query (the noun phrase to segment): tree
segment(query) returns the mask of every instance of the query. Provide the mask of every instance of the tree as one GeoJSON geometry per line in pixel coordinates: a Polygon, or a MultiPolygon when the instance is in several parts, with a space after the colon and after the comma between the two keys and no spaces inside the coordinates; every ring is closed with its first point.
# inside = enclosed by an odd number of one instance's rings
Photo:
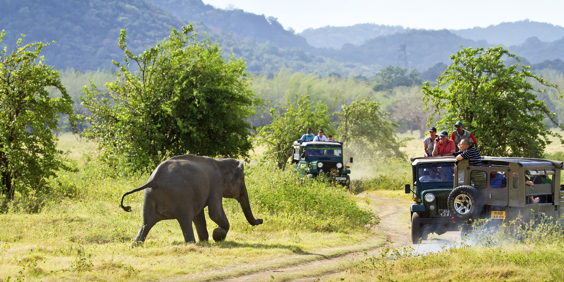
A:
{"type": "Polygon", "coordinates": [[[294,141],[300,139],[302,135],[306,132],[306,128],[310,127],[313,131],[323,127],[326,134],[331,134],[330,123],[330,119],[328,113],[329,108],[324,104],[320,103],[312,104],[309,95],[298,96],[294,95],[296,102],[290,102],[290,96],[288,96],[287,105],[280,110],[273,108],[270,109],[270,114],[273,120],[271,124],[259,128],[258,132],[261,142],[267,146],[265,156],[270,159],[274,160],[279,169],[284,169],[292,153],[292,146],[294,141]]]}
{"type": "Polygon", "coordinates": [[[138,55],[133,55],[126,45],[126,33],[123,29],[120,34],[119,46],[125,53],[124,63],[113,62],[119,70],[116,81],[106,85],[108,92],[99,94],[94,84],[89,88],[85,88],[84,104],[92,113],[88,119],[93,126],[85,131],[86,136],[99,142],[102,159],[113,165],[119,165],[135,171],[144,171],[151,170],[161,161],[171,156],[189,153],[210,156],[240,157],[247,158],[252,145],[250,138],[250,125],[246,119],[254,113],[253,107],[259,103],[249,88],[249,82],[243,61],[232,58],[227,60],[223,59],[221,49],[216,45],[212,45],[210,40],[197,41],[196,35],[191,35],[194,28],[190,25],[184,27],[181,32],[171,28],[170,38],[138,55]]]}
{"type": "Polygon", "coordinates": [[[541,86],[558,88],[558,86],[545,80],[541,77],[531,73],[528,66],[517,63],[509,66],[504,66],[504,58],[513,58],[519,61],[517,56],[510,53],[502,47],[482,48],[466,48],[449,57],[454,61],[443,74],[438,78],[436,87],[430,87],[428,82],[422,87],[426,111],[430,105],[435,108],[429,119],[430,121],[437,115],[443,117],[436,123],[444,129],[450,128],[457,120],[463,121],[466,128],[477,138],[482,155],[542,157],[546,145],[550,143],[548,136],[558,136],[562,142],[561,136],[548,130],[544,122],[545,118],[552,123],[563,128],[555,119],[556,115],[548,110],[543,101],[537,99],[536,93],[544,92],[542,88],[535,89],[529,81],[537,81],[541,86]],[[447,91],[443,88],[448,84],[447,91]]]}
{"type": "Polygon", "coordinates": [[[390,65],[376,73],[376,77],[380,79],[382,83],[375,86],[375,91],[379,91],[388,89],[392,89],[399,86],[407,86],[409,87],[414,86],[420,86],[424,80],[418,77],[419,73],[414,67],[408,74],[407,72],[407,68],[403,68],[396,66],[390,65]]]}
{"type": "Polygon", "coordinates": [[[395,128],[400,127],[396,124],[386,119],[389,114],[381,110],[379,102],[371,101],[365,99],[361,101],[353,101],[349,106],[343,105],[342,107],[343,111],[337,114],[339,118],[338,127],[339,136],[344,143],[359,154],[366,156],[373,156],[377,154],[387,157],[406,157],[400,150],[402,143],[395,133],[395,128]]]}
{"type": "Polygon", "coordinates": [[[396,122],[407,124],[412,134],[414,129],[419,130],[420,138],[424,138],[426,131],[427,133],[426,122],[429,114],[424,111],[425,106],[422,100],[421,88],[417,87],[418,88],[413,87],[408,91],[397,93],[394,101],[388,108],[391,114],[391,119],[396,122]]]}
{"type": "MultiPolygon", "coordinates": [[[[43,58],[40,54],[43,48],[50,45],[49,43],[33,43],[20,47],[23,39],[19,38],[12,52],[8,52],[6,46],[0,53],[0,170],[1,174],[0,187],[2,193],[9,200],[13,199],[16,191],[24,195],[32,191],[43,191],[46,187],[46,179],[61,169],[69,169],[64,159],[62,151],[56,149],[57,138],[52,133],[56,130],[60,114],[68,115],[71,125],[75,129],[76,121],[72,108],[72,100],[60,80],[60,74],[52,67],[43,64],[43,58]],[[49,87],[58,89],[60,94],[58,98],[49,97],[49,87]]],[[[3,30],[0,34],[0,46],[5,34],[3,30]]]]}

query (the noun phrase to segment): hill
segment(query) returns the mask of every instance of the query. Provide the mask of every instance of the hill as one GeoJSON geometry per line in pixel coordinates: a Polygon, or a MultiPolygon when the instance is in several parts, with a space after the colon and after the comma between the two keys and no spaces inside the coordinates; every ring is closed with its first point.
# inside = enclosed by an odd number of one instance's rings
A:
{"type": "Polygon", "coordinates": [[[522,21],[501,23],[497,25],[491,25],[485,28],[475,27],[470,29],[450,30],[452,32],[462,37],[474,40],[485,40],[491,44],[497,45],[501,44],[505,46],[518,45],[523,44],[525,40],[531,37],[537,37],[540,41],[551,42],[564,38],[564,27],[554,25],[546,23],[524,20],[522,21]]]}
{"type": "Polygon", "coordinates": [[[123,58],[122,52],[117,46],[120,29],[126,29],[129,47],[135,52],[140,52],[147,45],[154,45],[159,40],[169,35],[171,26],[179,29],[186,23],[142,0],[112,1],[108,0],[88,1],[67,1],[45,0],[41,1],[23,0],[0,0],[0,28],[7,32],[1,45],[11,47],[22,34],[26,35],[23,43],[56,41],[57,43],[44,49],[45,62],[60,69],[64,69],[70,67],[87,70],[112,67],[112,60],[119,60],[123,58]]]}
{"type": "Polygon", "coordinates": [[[397,65],[404,66],[398,59],[404,56],[408,63],[406,67],[422,70],[429,68],[440,62],[450,64],[449,56],[459,50],[461,44],[464,48],[471,47],[489,47],[490,45],[484,41],[477,41],[466,39],[454,34],[447,30],[407,30],[406,32],[377,37],[359,46],[355,46],[351,44],[344,45],[341,50],[327,49],[319,49],[313,54],[319,54],[340,61],[370,65],[378,65],[382,66],[397,65]],[[405,53],[401,51],[401,45],[405,45],[405,53]]]}
{"type": "Polygon", "coordinates": [[[519,45],[513,46],[508,47],[509,50],[514,53],[525,58],[529,61],[534,64],[539,63],[546,60],[564,59],[564,38],[553,42],[542,42],[539,38],[535,37],[531,37],[523,43],[519,45]]]}
{"type": "Polygon", "coordinates": [[[328,26],[316,29],[310,28],[305,30],[298,35],[304,37],[311,46],[319,48],[325,48],[340,49],[344,44],[360,45],[371,39],[381,36],[390,35],[396,33],[404,32],[406,30],[401,26],[393,26],[370,24],[359,24],[351,26],[339,27],[328,26]]]}
{"type": "Polygon", "coordinates": [[[214,8],[213,6],[205,4],[200,0],[145,0],[151,3],[187,22],[201,22],[213,29],[218,29],[227,32],[232,32],[240,37],[252,38],[260,43],[270,42],[281,48],[308,48],[309,46],[304,38],[295,34],[292,30],[287,30],[273,17],[266,17],[263,15],[258,15],[238,9],[227,10],[214,8]]]}

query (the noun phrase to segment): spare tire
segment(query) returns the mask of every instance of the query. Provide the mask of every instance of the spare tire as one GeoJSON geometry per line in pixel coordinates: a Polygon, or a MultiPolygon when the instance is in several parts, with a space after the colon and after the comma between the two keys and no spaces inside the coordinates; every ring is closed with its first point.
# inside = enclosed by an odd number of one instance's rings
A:
{"type": "Polygon", "coordinates": [[[484,204],[479,193],[474,187],[470,186],[459,186],[452,191],[449,195],[448,200],[448,207],[451,215],[457,220],[462,221],[466,221],[470,219],[477,219],[481,213],[484,204]]]}

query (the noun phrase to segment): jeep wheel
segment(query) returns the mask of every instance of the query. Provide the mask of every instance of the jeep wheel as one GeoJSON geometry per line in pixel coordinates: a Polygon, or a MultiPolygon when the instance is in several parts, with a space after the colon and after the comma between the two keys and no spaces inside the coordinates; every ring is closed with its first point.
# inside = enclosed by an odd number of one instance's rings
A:
{"type": "Polygon", "coordinates": [[[449,194],[448,201],[448,206],[450,213],[456,220],[465,221],[471,219],[476,219],[480,214],[483,207],[483,202],[478,192],[474,187],[470,186],[461,186],[456,188],[449,194]]]}
{"type": "Polygon", "coordinates": [[[412,243],[415,244],[419,244],[421,239],[422,240],[423,240],[422,231],[419,214],[415,212],[412,216],[411,227],[411,231],[412,243]]]}

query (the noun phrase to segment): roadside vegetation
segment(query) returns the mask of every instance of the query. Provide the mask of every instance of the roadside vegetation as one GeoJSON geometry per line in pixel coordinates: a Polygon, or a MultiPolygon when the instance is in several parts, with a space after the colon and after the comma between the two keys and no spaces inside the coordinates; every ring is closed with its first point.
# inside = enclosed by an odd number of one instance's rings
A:
{"type": "Polygon", "coordinates": [[[422,252],[417,245],[395,249],[391,248],[384,248],[379,256],[370,257],[354,262],[346,272],[333,276],[337,280],[344,279],[348,281],[411,281],[415,280],[450,281],[502,280],[507,281],[562,281],[564,277],[562,270],[564,263],[564,254],[561,250],[564,246],[564,231],[560,225],[555,225],[551,220],[547,219],[539,222],[524,223],[509,222],[498,228],[487,227],[487,222],[480,222],[476,224],[473,234],[456,246],[448,246],[430,253],[422,252]]]}

